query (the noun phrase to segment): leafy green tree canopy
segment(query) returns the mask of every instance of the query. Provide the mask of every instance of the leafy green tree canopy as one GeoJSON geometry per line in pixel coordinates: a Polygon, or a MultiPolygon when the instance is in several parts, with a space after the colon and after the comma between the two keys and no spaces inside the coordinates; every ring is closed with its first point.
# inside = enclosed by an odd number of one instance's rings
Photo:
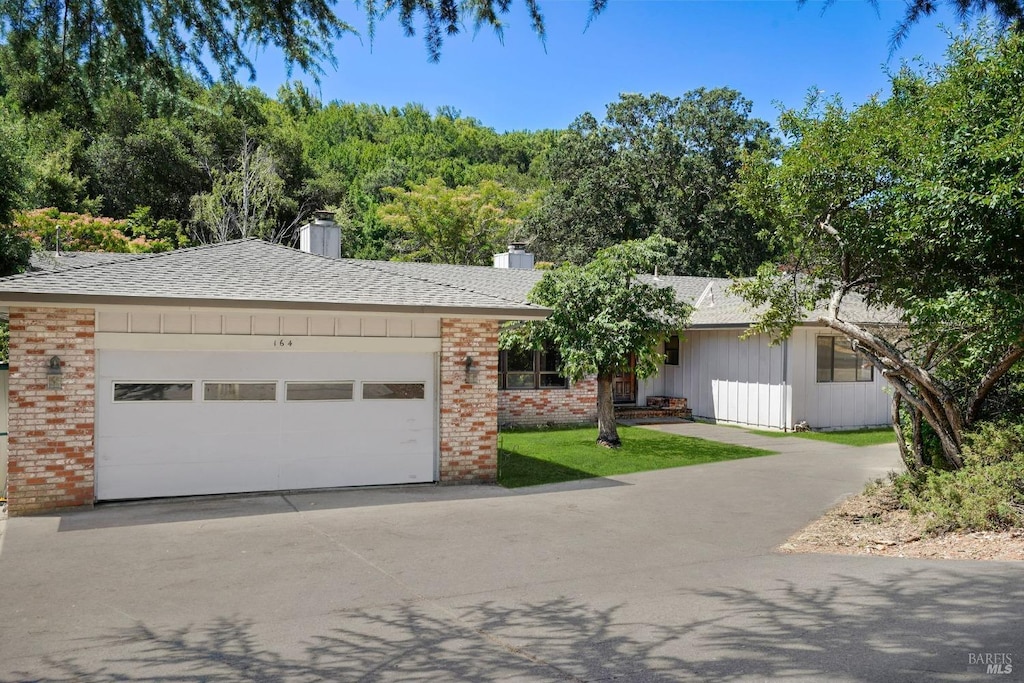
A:
{"type": "Polygon", "coordinates": [[[502,331],[502,347],[540,347],[547,342],[553,344],[560,355],[560,372],[574,381],[596,374],[598,385],[598,442],[613,447],[620,445],[614,414],[612,383],[615,373],[628,371],[634,358],[636,375],[641,378],[654,375],[662,358],[657,349],[662,339],[683,329],[691,311],[688,305],[677,300],[673,289],[638,277],[665,262],[674,244],[661,236],[652,236],[642,240],[630,240],[599,251],[593,261],[581,266],[568,263],[546,272],[528,296],[531,302],[553,309],[547,320],[513,325],[502,331]]]}
{"type": "Polygon", "coordinates": [[[402,260],[469,265],[490,265],[493,254],[502,249],[521,223],[520,217],[529,201],[494,181],[483,181],[477,185],[449,188],[438,178],[432,178],[423,185],[415,185],[409,190],[390,188],[386,190],[393,198],[392,202],[382,206],[379,211],[382,221],[400,231],[401,239],[397,252],[402,260]]]}
{"type": "Polygon", "coordinates": [[[730,193],[736,179],[742,151],[757,147],[770,156],[776,148],[767,123],[751,117],[751,103],[734,90],[701,88],[676,99],[662,95],[625,94],[608,106],[605,120],[600,122],[589,113],[579,117],[559,139],[549,156],[549,170],[554,187],[528,225],[538,238],[535,247],[542,259],[585,263],[600,249],[621,241],[661,234],[677,243],[667,265],[679,274],[720,276],[751,273],[768,254],[757,236],[759,229],[751,215],[737,206],[730,193]]]}
{"type": "Polygon", "coordinates": [[[6,119],[0,110],[0,277],[23,271],[27,267],[31,253],[31,243],[17,232],[11,225],[15,209],[20,206],[25,187],[24,148],[22,142],[22,128],[12,121],[6,119]]]}
{"type": "Polygon", "coordinates": [[[785,112],[779,125],[792,141],[779,164],[762,154],[749,155],[738,194],[746,208],[774,226],[773,239],[795,277],[780,278],[776,266],[764,266],[756,279],[739,285],[749,302],[768,306],[755,329],[783,337],[814,307],[828,303],[821,322],[849,337],[891,384],[895,392],[894,421],[899,429],[906,409],[913,434],[903,441],[905,458],[911,469],[939,463],[960,467],[964,433],[978,419],[998,416],[1007,384],[1002,381],[1024,355],[1024,193],[1024,127],[1019,93],[1024,92],[1024,35],[983,32],[954,41],[946,65],[920,73],[905,70],[894,77],[888,101],[873,100],[849,112],[838,101],[812,102],[806,110],[785,112]],[[845,314],[844,302],[856,297],[898,315],[896,327],[871,327],[845,314]],[[934,458],[926,447],[930,438],[940,445],[934,458]]]}

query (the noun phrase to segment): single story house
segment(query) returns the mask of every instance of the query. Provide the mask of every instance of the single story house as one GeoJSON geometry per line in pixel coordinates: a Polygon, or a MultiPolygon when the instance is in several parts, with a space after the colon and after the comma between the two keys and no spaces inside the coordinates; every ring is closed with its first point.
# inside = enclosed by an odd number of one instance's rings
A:
{"type": "MultiPolygon", "coordinates": [[[[755,319],[755,313],[743,299],[730,291],[731,279],[662,275],[645,279],[674,289],[678,298],[694,306],[689,327],[662,343],[665,359],[655,376],[641,380],[627,372],[617,376],[614,385],[616,403],[627,405],[663,405],[667,402],[688,406],[694,417],[717,422],[788,431],[804,421],[813,429],[846,429],[890,424],[891,401],[887,381],[837,333],[816,322],[825,311],[813,311],[787,340],[773,346],[764,335],[741,338],[755,319]]],[[[500,424],[532,425],[596,420],[596,381],[590,380],[572,384],[557,375],[557,358],[552,352],[509,352],[500,353],[498,411],[500,424]]],[[[523,301],[544,272],[537,270],[388,262],[377,264],[390,272],[441,282],[475,292],[523,301]]],[[[843,313],[848,319],[885,326],[899,323],[893,313],[869,308],[852,295],[843,304],[843,313]]]]}
{"type": "Polygon", "coordinates": [[[119,499],[419,482],[489,481],[496,477],[498,365],[498,329],[502,321],[544,318],[550,311],[510,297],[477,292],[417,277],[396,274],[374,262],[330,259],[253,239],[168,252],[99,260],[88,265],[25,273],[0,280],[0,300],[10,325],[7,496],[11,515],[119,499]]]}
{"type": "MultiPolygon", "coordinates": [[[[62,255],[36,259],[35,271],[0,279],[0,307],[10,324],[10,344],[6,413],[9,436],[6,483],[9,512],[16,515],[123,499],[405,483],[493,481],[497,473],[497,425],[593,421],[597,402],[594,380],[570,383],[558,375],[554,352],[498,352],[498,328],[505,321],[543,319],[550,312],[525,300],[541,271],[338,259],[311,252],[338,251],[309,230],[301,251],[252,239],[147,255],[62,255]]],[[[801,328],[788,343],[771,348],[763,339],[738,339],[750,316],[725,290],[727,280],[662,276],[660,280],[696,306],[691,330],[665,341],[666,362],[656,377],[639,382],[626,372],[617,383],[619,401],[644,404],[652,395],[687,399],[696,417],[787,430],[801,419],[820,429],[885,423],[889,404],[880,378],[862,366],[840,338],[818,327],[801,328]]]]}

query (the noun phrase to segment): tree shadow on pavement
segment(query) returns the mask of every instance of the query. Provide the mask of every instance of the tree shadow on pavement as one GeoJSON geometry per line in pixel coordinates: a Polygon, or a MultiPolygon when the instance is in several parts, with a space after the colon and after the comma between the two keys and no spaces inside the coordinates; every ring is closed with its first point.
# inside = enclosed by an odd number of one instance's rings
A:
{"type": "Polygon", "coordinates": [[[615,679],[674,680],[669,673],[683,664],[654,654],[655,648],[681,635],[675,628],[654,627],[643,641],[618,632],[617,609],[595,610],[567,598],[507,607],[485,602],[460,615],[431,602],[414,602],[373,609],[344,610],[326,618],[339,624],[321,635],[297,636],[293,647],[281,646],[301,624],[258,624],[249,619],[221,618],[207,624],[160,630],[143,624],[77,643],[76,656],[46,659],[46,673],[19,672],[20,680],[47,681],[79,680],[100,683],[119,681],[202,681],[210,683],[233,681],[477,681],[510,678],[529,681],[615,679]]]}
{"type": "Polygon", "coordinates": [[[777,581],[770,588],[757,590],[728,588],[703,593],[698,598],[713,605],[704,624],[694,625],[693,648],[718,652],[718,656],[697,666],[703,680],[772,679],[884,681],[914,681],[977,680],[986,676],[986,663],[976,661],[980,655],[1006,653],[1013,659],[1013,680],[1021,680],[1024,667],[1024,583],[1020,582],[1019,566],[973,564],[960,570],[936,563],[929,567],[887,572],[881,571],[871,577],[835,575],[807,586],[796,580],[777,581]]]}
{"type": "Polygon", "coordinates": [[[602,609],[570,597],[521,603],[472,602],[462,597],[463,606],[453,609],[428,600],[333,612],[310,622],[218,618],[208,623],[169,628],[141,624],[76,643],[70,655],[40,661],[39,671],[18,671],[19,680],[52,681],[287,681],[582,680],[705,681],[772,680],[838,681],[979,680],[987,668],[970,663],[970,653],[1009,653],[1016,679],[1024,665],[1024,589],[1015,570],[1002,566],[951,570],[935,565],[921,569],[879,572],[870,579],[837,574],[815,576],[803,585],[797,580],[774,582],[761,589],[727,588],[652,596],[647,605],[620,604],[602,609]],[[679,618],[665,617],[667,605],[680,605],[679,618]],[[643,618],[648,609],[661,616],[643,618]]]}

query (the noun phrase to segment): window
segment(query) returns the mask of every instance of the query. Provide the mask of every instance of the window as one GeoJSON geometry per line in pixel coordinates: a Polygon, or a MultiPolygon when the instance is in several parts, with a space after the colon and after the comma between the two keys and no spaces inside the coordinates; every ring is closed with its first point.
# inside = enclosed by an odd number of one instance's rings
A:
{"type": "Polygon", "coordinates": [[[370,400],[379,399],[405,400],[414,399],[423,399],[425,395],[425,383],[407,383],[363,382],[362,387],[362,398],[370,400]]]}
{"type": "Polygon", "coordinates": [[[353,382],[286,382],[285,389],[285,401],[341,401],[353,399],[353,382]]]}
{"type": "Polygon", "coordinates": [[[679,335],[671,335],[665,342],[665,359],[664,364],[668,365],[679,366],[679,335]]]}
{"type": "Polygon", "coordinates": [[[861,353],[854,350],[850,341],[846,338],[827,336],[817,336],[817,382],[868,382],[873,381],[873,367],[869,360],[861,353]]]}
{"type": "Polygon", "coordinates": [[[276,401],[276,382],[203,382],[204,401],[276,401]]]}
{"type": "Polygon", "coordinates": [[[524,350],[516,349],[499,352],[499,389],[533,389],[564,388],[568,386],[567,379],[559,374],[558,369],[560,358],[557,352],[553,348],[547,347],[541,350],[524,350]]]}
{"type": "Polygon", "coordinates": [[[191,401],[193,397],[193,383],[159,383],[155,382],[143,383],[124,383],[118,382],[114,383],[113,398],[115,402],[171,401],[191,401]]]}

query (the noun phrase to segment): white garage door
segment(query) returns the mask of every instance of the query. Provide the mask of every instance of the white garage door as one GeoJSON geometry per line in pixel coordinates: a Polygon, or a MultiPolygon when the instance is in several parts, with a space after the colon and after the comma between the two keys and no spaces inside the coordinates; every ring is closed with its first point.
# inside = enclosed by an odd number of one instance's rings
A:
{"type": "Polygon", "coordinates": [[[96,496],[100,500],[420,482],[435,480],[436,416],[434,354],[425,353],[341,353],[99,350],[98,355],[96,437],[96,496]]]}

